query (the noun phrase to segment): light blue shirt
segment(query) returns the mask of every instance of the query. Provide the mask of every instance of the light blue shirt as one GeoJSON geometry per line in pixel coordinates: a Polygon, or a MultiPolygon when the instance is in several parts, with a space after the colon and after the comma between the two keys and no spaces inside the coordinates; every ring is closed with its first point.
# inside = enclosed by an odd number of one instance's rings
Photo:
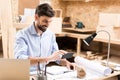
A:
{"type": "MultiPolygon", "coordinates": [[[[24,29],[18,31],[17,35],[16,33],[16,38],[14,50],[14,55],[16,59],[28,59],[29,56],[34,57],[46,57],[51,55],[54,51],[58,50],[58,46],[56,42],[56,38],[54,33],[48,29],[43,33],[42,34],[41,36],[38,35],[33,24],[32,25],[24,29]]],[[[36,65],[32,65],[30,69],[31,71],[36,70],[36,65]]]]}

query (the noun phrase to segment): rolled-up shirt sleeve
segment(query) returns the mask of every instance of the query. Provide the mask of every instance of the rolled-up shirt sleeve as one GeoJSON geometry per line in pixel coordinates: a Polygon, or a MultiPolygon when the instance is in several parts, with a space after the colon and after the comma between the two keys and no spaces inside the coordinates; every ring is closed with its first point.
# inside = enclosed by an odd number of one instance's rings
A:
{"type": "Polygon", "coordinates": [[[28,47],[26,42],[24,38],[25,37],[21,37],[20,36],[16,37],[16,39],[14,49],[14,57],[17,59],[28,59],[28,55],[27,51],[28,47]]]}

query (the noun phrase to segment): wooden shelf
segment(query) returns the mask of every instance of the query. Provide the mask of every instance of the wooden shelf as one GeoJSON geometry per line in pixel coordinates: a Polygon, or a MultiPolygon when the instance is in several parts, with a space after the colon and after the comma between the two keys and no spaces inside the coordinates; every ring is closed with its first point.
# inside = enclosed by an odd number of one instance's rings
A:
{"type": "Polygon", "coordinates": [[[84,29],[74,28],[62,28],[62,31],[65,32],[70,32],[68,31],[73,32],[86,33],[92,33],[96,31],[96,29],[90,29],[82,28],[84,29]]]}

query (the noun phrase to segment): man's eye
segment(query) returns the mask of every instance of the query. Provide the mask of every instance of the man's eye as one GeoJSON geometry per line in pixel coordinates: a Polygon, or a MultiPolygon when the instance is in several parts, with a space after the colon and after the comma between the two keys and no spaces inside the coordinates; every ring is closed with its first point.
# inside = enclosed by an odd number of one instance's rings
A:
{"type": "Polygon", "coordinates": [[[47,22],[49,21],[45,20],[42,22],[49,23],[47,22]]]}
{"type": "Polygon", "coordinates": [[[52,21],[44,20],[42,21],[45,23],[50,23],[52,21]]]}

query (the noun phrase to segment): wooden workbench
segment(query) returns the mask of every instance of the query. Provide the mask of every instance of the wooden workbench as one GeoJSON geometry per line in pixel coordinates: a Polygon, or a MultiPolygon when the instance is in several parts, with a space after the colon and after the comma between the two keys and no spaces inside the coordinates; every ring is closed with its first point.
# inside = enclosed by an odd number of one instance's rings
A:
{"type": "MultiPolygon", "coordinates": [[[[70,37],[78,39],[77,40],[77,45],[76,45],[77,47],[76,52],[77,50],[77,54],[78,56],[81,52],[80,48],[81,50],[81,40],[82,40],[90,35],[91,34],[79,34],[66,32],[64,32],[56,34],[56,37],[70,37]]],[[[101,42],[108,43],[108,40],[106,39],[96,37],[94,40],[95,41],[101,42]]],[[[113,44],[115,44],[120,45],[120,40],[111,39],[110,43],[113,44]]]]}

